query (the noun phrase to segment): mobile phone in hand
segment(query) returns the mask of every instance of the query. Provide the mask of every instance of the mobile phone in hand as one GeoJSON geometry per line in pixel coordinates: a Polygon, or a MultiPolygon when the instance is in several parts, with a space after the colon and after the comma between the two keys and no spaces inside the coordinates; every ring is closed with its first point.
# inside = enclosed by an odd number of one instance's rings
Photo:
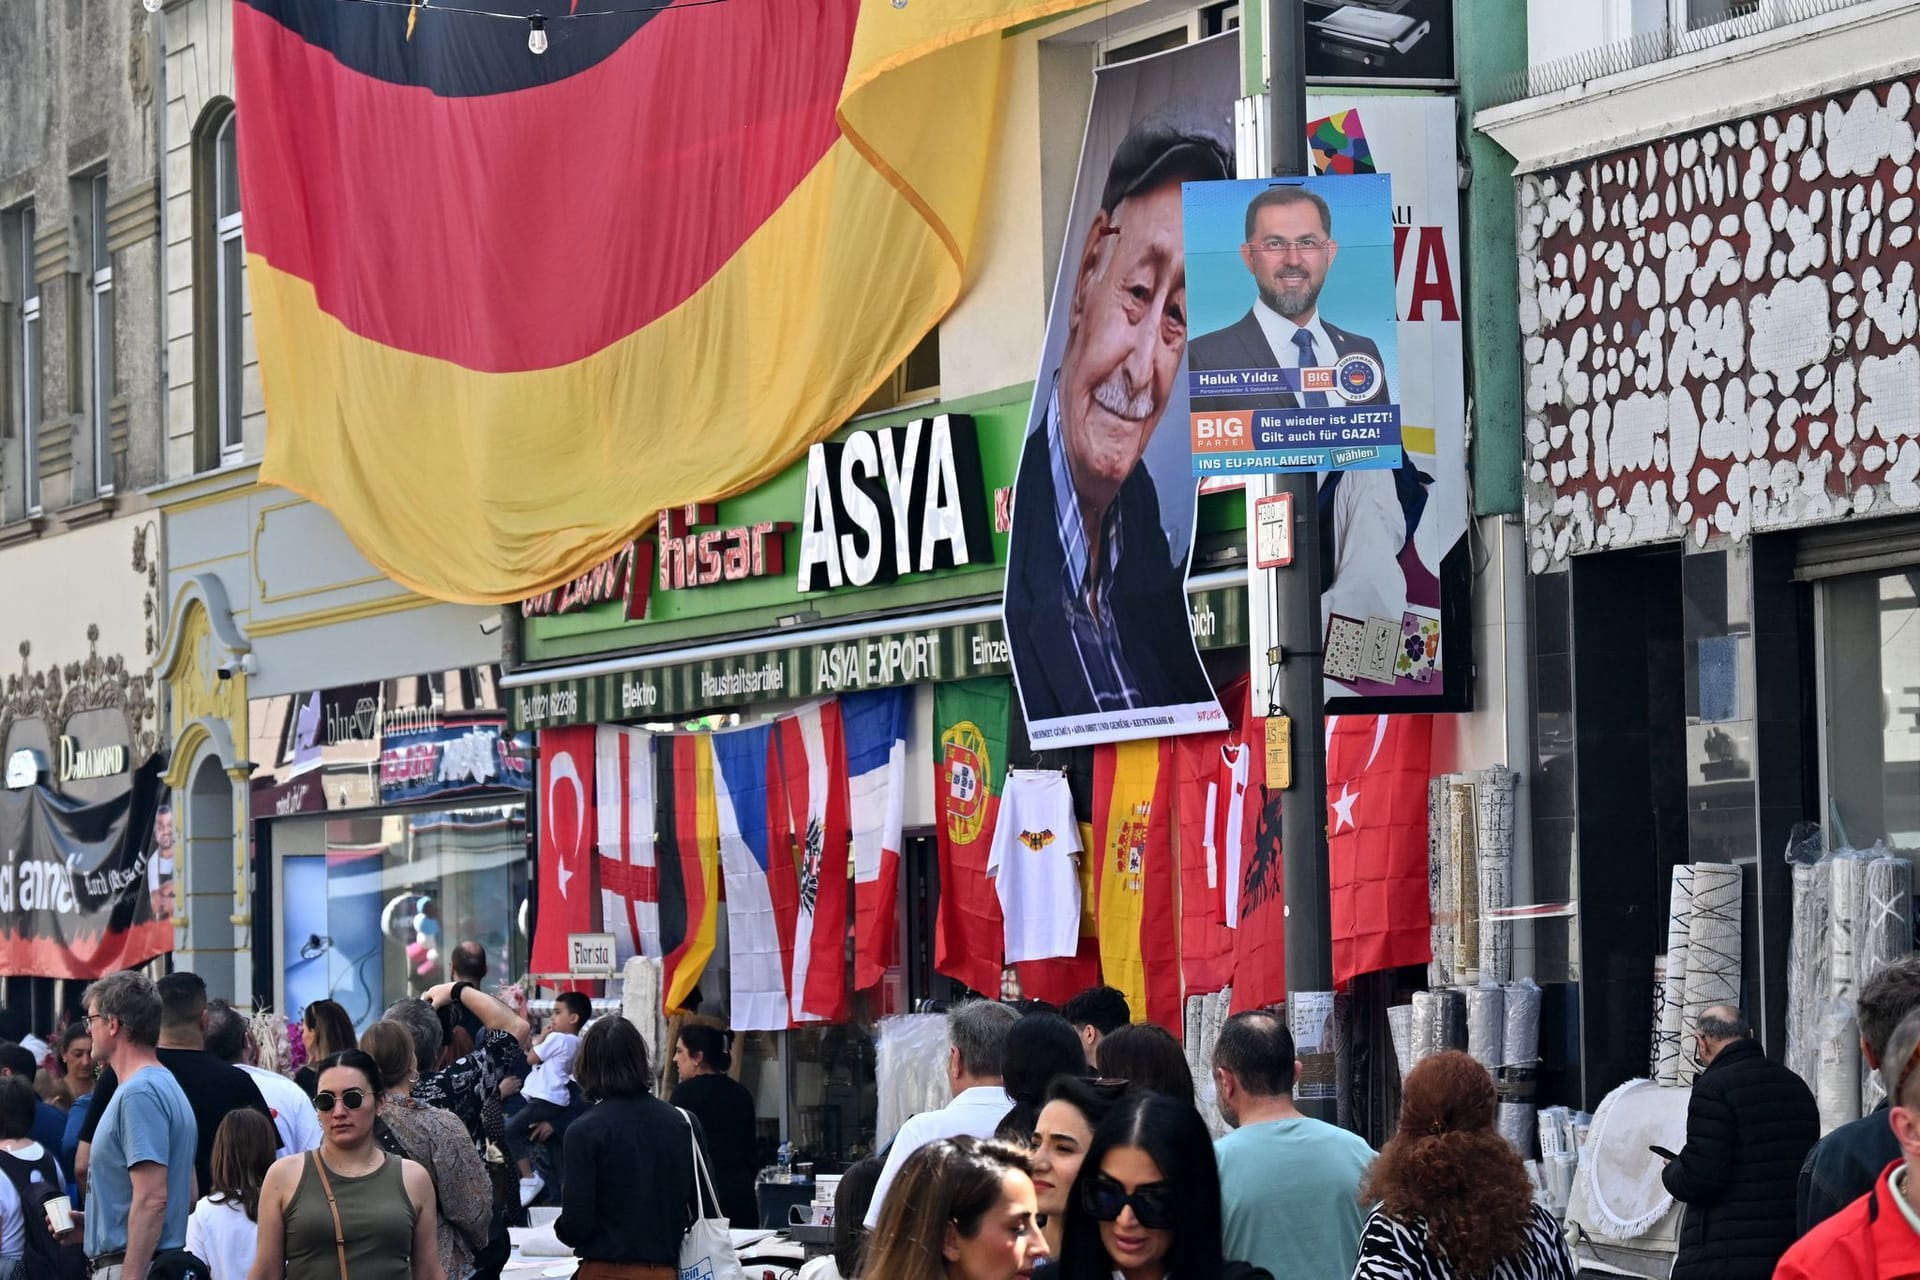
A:
{"type": "Polygon", "coordinates": [[[1677,1153],[1658,1145],[1650,1145],[1648,1149],[1655,1154],[1666,1160],[1670,1161],[1677,1158],[1677,1153]]]}

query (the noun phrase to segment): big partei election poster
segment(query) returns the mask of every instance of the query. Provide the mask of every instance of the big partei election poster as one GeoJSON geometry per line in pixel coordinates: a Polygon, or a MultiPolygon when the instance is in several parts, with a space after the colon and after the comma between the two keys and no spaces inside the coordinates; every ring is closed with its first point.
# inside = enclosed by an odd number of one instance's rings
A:
{"type": "Polygon", "coordinates": [[[1189,456],[1186,360],[1191,327],[1181,185],[1233,177],[1233,112],[1240,71],[1237,37],[1231,34],[1098,71],[1015,490],[1003,610],[1017,686],[1032,743],[1047,748],[1221,729],[1227,725],[1188,626],[1186,583],[1192,550],[1197,488],[1189,456]]]}

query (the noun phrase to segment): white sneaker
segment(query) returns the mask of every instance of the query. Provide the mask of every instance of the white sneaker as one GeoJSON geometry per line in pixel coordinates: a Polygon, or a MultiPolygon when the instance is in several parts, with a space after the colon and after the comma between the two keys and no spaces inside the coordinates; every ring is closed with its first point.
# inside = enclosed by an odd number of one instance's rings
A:
{"type": "Polygon", "coordinates": [[[544,1181],[537,1173],[528,1178],[521,1178],[519,1184],[520,1202],[523,1208],[530,1207],[544,1188],[544,1181]]]}

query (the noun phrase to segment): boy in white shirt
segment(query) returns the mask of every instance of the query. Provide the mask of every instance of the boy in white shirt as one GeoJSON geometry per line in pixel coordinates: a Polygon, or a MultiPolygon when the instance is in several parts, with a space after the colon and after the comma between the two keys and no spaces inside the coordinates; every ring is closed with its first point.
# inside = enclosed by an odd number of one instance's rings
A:
{"type": "MultiPolygon", "coordinates": [[[[570,1106],[571,1065],[579,1046],[579,1031],[593,1015],[589,998],[580,992],[563,992],[556,999],[556,1007],[544,1037],[526,1053],[533,1067],[520,1088],[526,1104],[506,1125],[509,1145],[519,1161],[521,1205],[529,1207],[544,1187],[544,1180],[533,1171],[528,1150],[529,1132],[534,1125],[545,1123],[551,1129],[564,1118],[570,1106]]],[[[550,1140],[557,1145],[558,1131],[550,1140]]],[[[552,1155],[557,1164],[557,1150],[552,1155]]]]}

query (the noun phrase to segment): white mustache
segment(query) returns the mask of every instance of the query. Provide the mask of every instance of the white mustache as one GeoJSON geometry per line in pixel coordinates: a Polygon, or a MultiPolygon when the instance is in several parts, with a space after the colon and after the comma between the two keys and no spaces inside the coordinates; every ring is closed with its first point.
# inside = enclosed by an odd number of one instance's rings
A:
{"type": "Polygon", "coordinates": [[[1107,412],[1129,421],[1144,421],[1153,411],[1153,401],[1150,389],[1130,391],[1128,385],[1130,381],[1124,370],[1116,370],[1094,387],[1092,395],[1096,403],[1107,412]]]}

